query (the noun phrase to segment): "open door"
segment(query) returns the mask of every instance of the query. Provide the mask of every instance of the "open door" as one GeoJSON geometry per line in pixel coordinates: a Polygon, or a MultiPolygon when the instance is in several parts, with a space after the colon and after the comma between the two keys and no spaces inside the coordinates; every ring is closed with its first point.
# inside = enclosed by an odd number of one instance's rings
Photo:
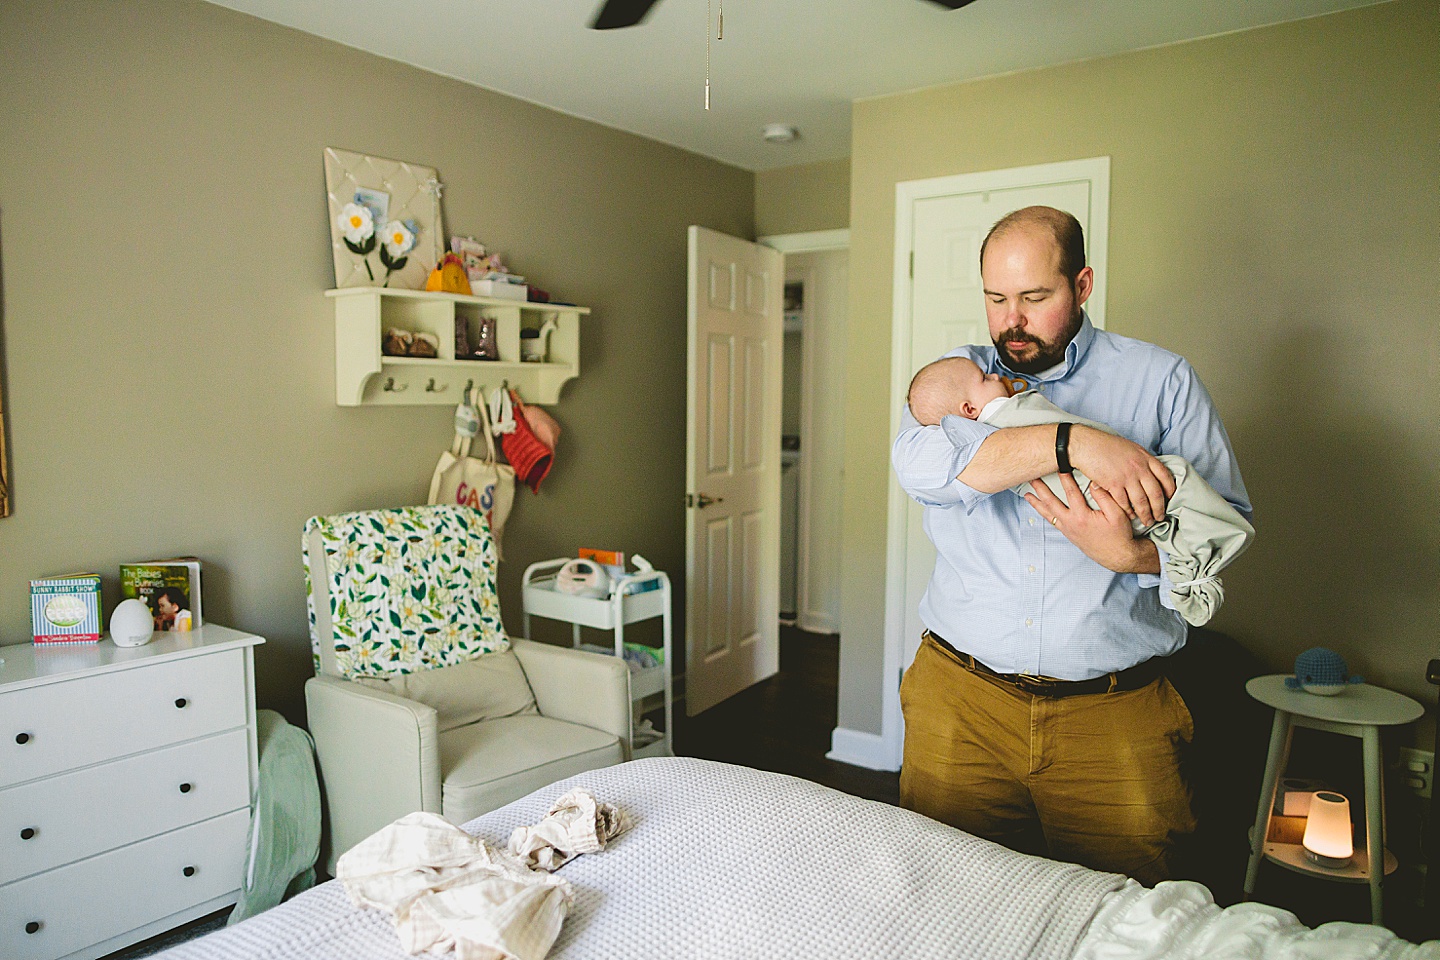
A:
{"type": "Polygon", "coordinates": [[[687,545],[686,714],[692,716],[778,671],[782,320],[783,256],[778,251],[696,226],[689,227],[686,539],[687,545]]]}

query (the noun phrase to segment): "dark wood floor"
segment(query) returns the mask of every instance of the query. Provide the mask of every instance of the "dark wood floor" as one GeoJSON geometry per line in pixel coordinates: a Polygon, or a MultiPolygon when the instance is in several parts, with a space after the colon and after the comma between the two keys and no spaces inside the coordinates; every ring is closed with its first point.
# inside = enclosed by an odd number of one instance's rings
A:
{"type": "Polygon", "coordinates": [[[809,633],[782,625],[780,632],[780,672],[693,718],[685,718],[682,704],[676,704],[676,750],[677,754],[739,764],[808,779],[857,796],[892,803],[898,803],[898,774],[873,771],[825,759],[837,720],[839,636],[809,633]]]}

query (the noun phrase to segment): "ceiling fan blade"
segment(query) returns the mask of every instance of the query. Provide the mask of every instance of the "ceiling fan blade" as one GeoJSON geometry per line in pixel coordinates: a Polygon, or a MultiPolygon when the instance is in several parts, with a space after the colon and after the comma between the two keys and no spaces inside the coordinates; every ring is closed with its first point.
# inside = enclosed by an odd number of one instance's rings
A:
{"type": "Polygon", "coordinates": [[[972,0],[929,0],[933,3],[951,10],[959,9],[974,1],[972,0]]]}
{"type": "Polygon", "coordinates": [[[646,16],[659,0],[606,0],[591,24],[591,29],[604,30],[623,28],[638,25],[646,16]]]}

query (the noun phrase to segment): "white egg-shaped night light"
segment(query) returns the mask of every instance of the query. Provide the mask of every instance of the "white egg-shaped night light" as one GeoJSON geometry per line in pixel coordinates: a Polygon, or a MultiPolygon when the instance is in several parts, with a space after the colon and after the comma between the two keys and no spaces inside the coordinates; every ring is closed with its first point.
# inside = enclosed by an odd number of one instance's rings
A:
{"type": "Polygon", "coordinates": [[[150,610],[143,601],[136,599],[127,599],[118,604],[111,616],[109,625],[111,638],[117,647],[139,647],[150,641],[153,631],[153,620],[150,610]]]}

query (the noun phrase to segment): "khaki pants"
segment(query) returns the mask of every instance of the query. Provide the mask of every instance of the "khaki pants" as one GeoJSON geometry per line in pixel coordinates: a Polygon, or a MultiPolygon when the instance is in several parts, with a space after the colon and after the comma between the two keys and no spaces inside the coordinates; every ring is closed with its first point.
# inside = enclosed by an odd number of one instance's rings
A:
{"type": "Polygon", "coordinates": [[[900,778],[901,806],[1010,847],[1129,876],[1151,885],[1169,876],[1169,857],[1177,837],[1194,831],[1189,792],[1180,772],[1181,749],[1194,737],[1191,716],[1175,689],[1163,677],[1138,690],[1059,698],[1034,697],[997,678],[973,671],[927,635],[900,686],[905,724],[904,758],[900,778]],[[1035,849],[1036,825],[1044,847],[1035,849]]]}

